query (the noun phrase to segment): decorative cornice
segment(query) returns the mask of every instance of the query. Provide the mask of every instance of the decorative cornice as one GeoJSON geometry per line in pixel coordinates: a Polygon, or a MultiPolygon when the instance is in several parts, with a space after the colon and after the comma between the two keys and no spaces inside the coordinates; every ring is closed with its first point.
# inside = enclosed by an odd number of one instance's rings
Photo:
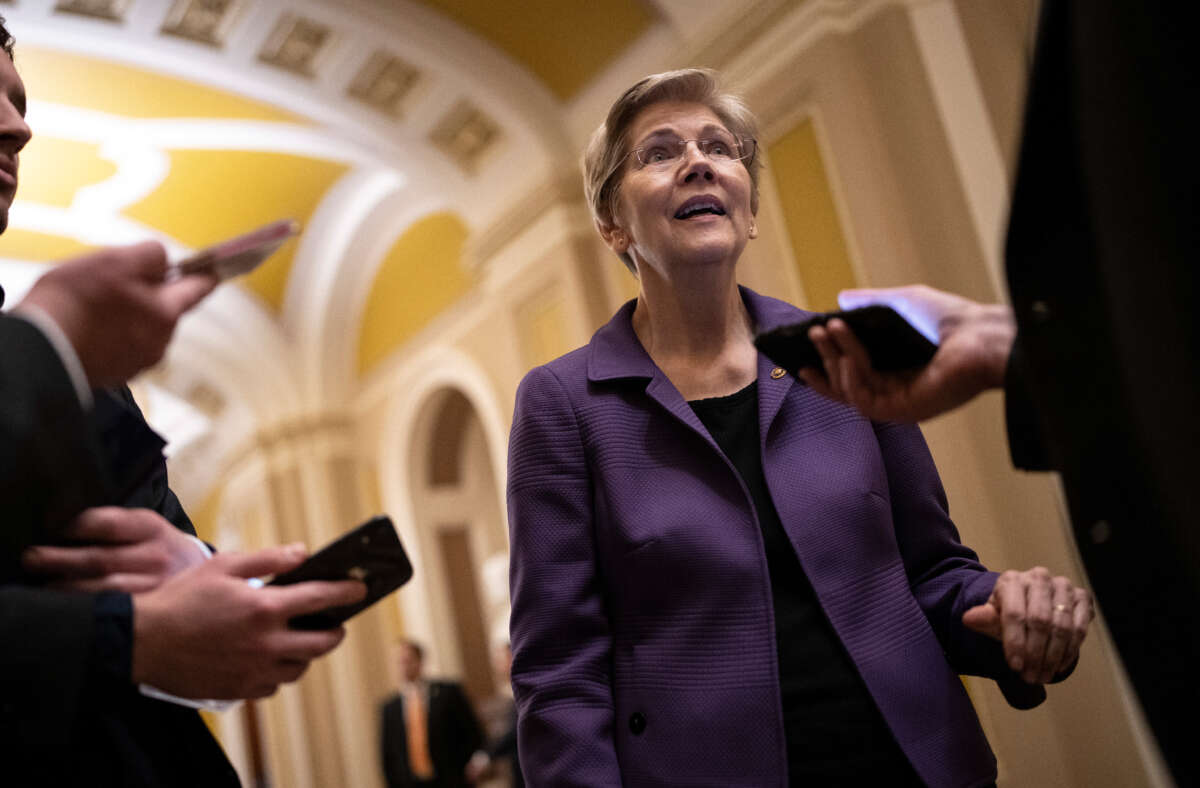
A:
{"type": "Polygon", "coordinates": [[[467,266],[478,273],[505,247],[531,226],[549,210],[557,206],[567,206],[586,211],[580,175],[573,167],[555,175],[536,188],[512,202],[512,207],[486,228],[472,235],[464,253],[464,261],[467,266]]]}

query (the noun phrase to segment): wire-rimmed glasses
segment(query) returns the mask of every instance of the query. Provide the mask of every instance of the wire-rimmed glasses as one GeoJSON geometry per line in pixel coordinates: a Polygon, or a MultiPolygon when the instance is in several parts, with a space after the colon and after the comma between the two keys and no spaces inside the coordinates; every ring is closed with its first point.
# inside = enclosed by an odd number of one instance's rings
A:
{"type": "Polygon", "coordinates": [[[641,167],[656,166],[667,166],[677,162],[686,155],[688,143],[696,143],[698,150],[711,161],[717,162],[752,161],[756,151],[756,140],[750,137],[736,138],[731,135],[718,134],[704,139],[680,139],[672,137],[663,137],[654,139],[647,144],[633,149],[630,153],[638,162],[641,167]]]}

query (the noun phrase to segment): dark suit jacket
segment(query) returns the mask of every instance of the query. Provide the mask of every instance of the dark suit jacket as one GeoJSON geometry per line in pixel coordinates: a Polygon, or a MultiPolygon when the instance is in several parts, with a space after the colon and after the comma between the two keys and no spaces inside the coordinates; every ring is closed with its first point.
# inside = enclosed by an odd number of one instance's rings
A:
{"type": "Polygon", "coordinates": [[[1200,599],[1200,495],[1196,495],[1197,448],[1200,444],[1200,322],[1198,318],[1200,226],[1200,127],[1192,110],[1198,87],[1194,4],[1152,0],[1044,0],[1007,245],[1007,269],[1019,330],[1007,388],[1010,444],[1017,466],[1061,471],[1080,551],[1111,633],[1170,766],[1181,785],[1200,784],[1200,756],[1188,727],[1175,721],[1193,716],[1199,643],[1193,617],[1200,599]]]}
{"type": "Polygon", "coordinates": [[[127,652],[131,639],[128,595],[55,593],[35,586],[19,574],[18,550],[44,536],[84,506],[114,503],[156,509],[187,533],[195,532],[166,483],[166,468],[160,453],[143,465],[143,475],[128,482],[125,468],[112,468],[109,457],[127,458],[129,445],[141,451],[157,444],[127,390],[94,392],[96,403],[91,413],[83,413],[73,388],[53,349],[37,329],[17,319],[0,316],[0,480],[5,502],[0,582],[0,701],[0,735],[5,785],[192,786],[237,786],[236,775],[196,712],[141,696],[128,680],[127,652]]]}
{"type": "MultiPolygon", "coordinates": [[[[511,550],[513,685],[518,706],[521,763],[527,780],[536,786],[786,785],[786,760],[771,590],[759,526],[744,483],[683,397],[646,353],[631,328],[631,301],[582,348],[529,372],[518,391],[510,445],[508,491],[511,550]]],[[[949,788],[994,781],[995,763],[958,673],[991,676],[1026,694],[1021,706],[1044,699],[1042,688],[1027,688],[1007,670],[998,644],[963,628],[961,614],[989,596],[996,579],[958,539],[932,459],[916,426],[871,422],[853,409],[820,396],[791,376],[772,376],[773,364],[760,355],[757,382],[763,468],[772,499],[820,604],[903,751],[927,785],[949,788]]],[[[743,289],[743,300],[760,331],[805,318],[806,312],[743,289]]]]}
{"type": "Polygon", "coordinates": [[[512,778],[512,788],[524,788],[525,784],[519,761],[518,740],[518,720],[515,703],[508,709],[506,727],[486,748],[487,755],[493,760],[509,759],[512,778]]]}
{"type": "MultiPolygon", "coordinates": [[[[454,788],[467,785],[464,776],[465,767],[471,756],[481,746],[483,738],[479,723],[460,685],[454,682],[432,681],[429,685],[429,694],[427,710],[428,743],[435,774],[434,784],[444,788],[454,788]]],[[[403,696],[396,694],[387,700],[382,707],[381,741],[380,745],[384,774],[388,788],[406,788],[416,784],[409,768],[403,696]]]]}

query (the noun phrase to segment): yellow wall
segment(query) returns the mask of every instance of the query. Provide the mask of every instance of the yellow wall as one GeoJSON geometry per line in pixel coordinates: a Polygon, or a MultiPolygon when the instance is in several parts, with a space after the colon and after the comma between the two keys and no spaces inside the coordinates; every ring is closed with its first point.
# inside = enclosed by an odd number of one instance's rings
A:
{"type": "Polygon", "coordinates": [[[832,310],[837,308],[836,294],[840,291],[857,285],[847,245],[836,210],[829,179],[820,152],[813,122],[807,119],[768,147],[768,164],[773,176],[794,258],[807,299],[806,307],[817,310],[832,310]]]}
{"type": "MultiPolygon", "coordinates": [[[[257,151],[179,149],[167,151],[170,167],[162,183],[149,195],[124,210],[125,215],[190,247],[204,247],[277,219],[290,217],[304,223],[311,217],[329,188],[349,169],[345,164],[308,157],[257,151]]],[[[17,64],[31,100],[136,119],[207,118],[309,125],[307,120],[270,105],[189,81],[98,58],[24,44],[17,49],[17,64]]],[[[118,174],[117,166],[100,156],[100,145],[39,135],[35,127],[33,139],[22,154],[21,183],[17,201],[68,210],[82,187],[102,183],[118,174]]],[[[38,262],[60,260],[86,251],[90,246],[70,238],[13,227],[0,240],[0,257],[38,262]]],[[[297,243],[291,242],[253,273],[238,282],[272,309],[280,311],[297,243]]]]}
{"type": "MultiPolygon", "coordinates": [[[[327,190],[349,169],[343,164],[289,154],[225,150],[170,150],[170,173],[166,181],[148,197],[126,209],[125,214],[152,227],[161,228],[186,245],[200,248],[251,230],[270,221],[292,217],[303,225],[313,214],[327,190]]],[[[282,304],[297,242],[291,241],[252,274],[237,280],[277,312],[282,304]]]]}
{"type": "Polygon", "coordinates": [[[517,6],[492,0],[423,0],[428,4],[489,40],[540,78],[559,99],[569,99],[647,29],[655,17],[650,4],[641,0],[607,0],[603,2],[562,2],[558,0],[524,0],[517,6]]]}
{"type": "Polygon", "coordinates": [[[413,223],[396,242],[386,256],[375,277],[364,309],[358,346],[358,371],[364,375],[470,288],[470,277],[462,264],[462,250],[468,234],[466,227],[458,217],[447,213],[436,213],[413,223]]]}
{"type": "Polygon", "coordinates": [[[67,259],[84,253],[93,247],[65,237],[11,227],[0,238],[0,257],[31,262],[52,262],[67,259]]]}
{"type": "Polygon", "coordinates": [[[81,107],[130,118],[218,118],[308,124],[307,120],[266,103],[244,98],[224,90],[206,87],[197,83],[102,59],[33,45],[21,44],[16,48],[15,61],[31,100],[81,107]]]}

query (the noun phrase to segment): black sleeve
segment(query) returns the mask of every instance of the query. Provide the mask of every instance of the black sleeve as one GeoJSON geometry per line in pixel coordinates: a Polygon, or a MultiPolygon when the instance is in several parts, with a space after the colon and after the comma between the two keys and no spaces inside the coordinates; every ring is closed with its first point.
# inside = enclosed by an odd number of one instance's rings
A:
{"type": "Polygon", "coordinates": [[[496,738],[486,749],[488,756],[493,759],[510,758],[514,758],[517,753],[517,730],[515,716],[514,714],[513,724],[508,727],[506,731],[496,738]]]}
{"type": "Polygon", "coordinates": [[[84,689],[98,682],[129,682],[132,622],[129,597],[124,594],[91,595],[23,586],[19,565],[20,551],[30,544],[47,539],[57,527],[86,506],[103,499],[107,486],[98,443],[68,374],[53,347],[37,327],[17,318],[0,315],[0,485],[5,503],[0,528],[0,654],[0,738],[22,755],[22,762],[53,763],[64,736],[74,726],[84,689]]]}
{"type": "Polygon", "coordinates": [[[97,441],[67,372],[52,345],[35,326],[17,318],[0,316],[0,490],[4,503],[3,526],[0,530],[0,584],[19,578],[18,559],[21,550],[37,541],[44,541],[88,505],[103,502],[108,483],[97,441]]]}
{"type": "Polygon", "coordinates": [[[465,752],[464,764],[471,754],[482,748],[484,740],[482,729],[471,705],[461,685],[456,683],[447,685],[454,705],[454,717],[457,721],[457,725],[463,752],[465,752]]]}
{"type": "Polygon", "coordinates": [[[405,734],[403,727],[402,707],[397,697],[394,697],[381,706],[380,744],[380,755],[386,785],[390,788],[398,788],[404,784],[404,769],[403,760],[408,757],[404,748],[405,734]]]}
{"type": "Polygon", "coordinates": [[[1044,440],[1043,431],[1029,386],[1031,382],[1024,357],[1021,338],[1019,333],[1011,352],[1005,379],[1005,399],[1006,423],[1011,459],[1014,467],[1029,471],[1044,471],[1053,470],[1044,440]]]}
{"type": "Polygon", "coordinates": [[[147,424],[141,411],[128,388],[123,386],[115,389],[98,389],[93,392],[95,404],[91,418],[95,430],[99,434],[109,466],[113,469],[114,485],[120,490],[113,502],[132,508],[147,508],[158,512],[183,532],[194,535],[196,531],[175,495],[169,488],[167,467],[163,454],[164,440],[147,424]]]}

